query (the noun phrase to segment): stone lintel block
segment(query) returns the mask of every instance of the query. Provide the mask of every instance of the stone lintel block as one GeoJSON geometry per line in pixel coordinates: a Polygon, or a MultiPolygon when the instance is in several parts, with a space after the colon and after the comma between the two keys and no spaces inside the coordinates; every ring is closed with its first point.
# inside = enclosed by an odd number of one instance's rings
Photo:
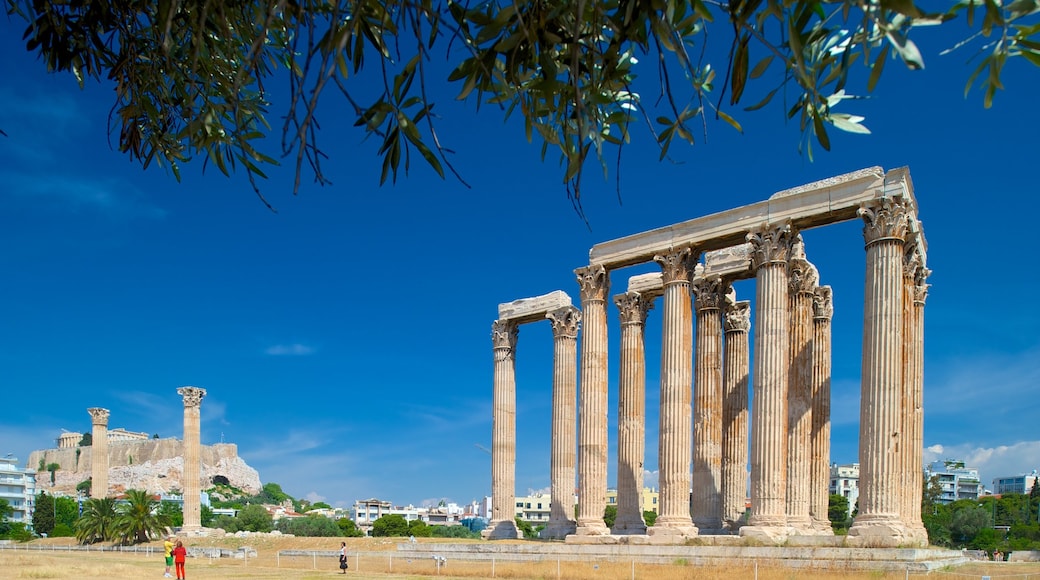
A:
{"type": "Polygon", "coordinates": [[[573,305],[571,299],[564,291],[558,290],[544,295],[528,298],[519,299],[508,303],[499,304],[498,309],[499,314],[498,319],[502,321],[510,320],[522,324],[546,319],[546,314],[560,308],[573,305]]]}
{"type": "Polygon", "coordinates": [[[751,244],[746,243],[704,253],[704,276],[720,276],[728,280],[749,278],[754,276],[754,272],[751,267],[751,244]]]}
{"type": "Polygon", "coordinates": [[[652,272],[650,273],[629,277],[628,292],[637,292],[646,298],[653,299],[662,294],[663,290],[662,272],[652,272]]]}
{"type": "Polygon", "coordinates": [[[746,233],[766,223],[781,223],[789,221],[797,229],[804,229],[858,218],[856,212],[860,204],[886,195],[899,196],[908,195],[908,173],[900,170],[892,170],[893,183],[887,186],[884,170],[874,167],[779,192],[767,200],[668,226],[597,244],[590,251],[590,263],[613,269],[650,261],[654,255],[676,248],[692,245],[702,251],[710,251],[744,243],[746,233]]]}

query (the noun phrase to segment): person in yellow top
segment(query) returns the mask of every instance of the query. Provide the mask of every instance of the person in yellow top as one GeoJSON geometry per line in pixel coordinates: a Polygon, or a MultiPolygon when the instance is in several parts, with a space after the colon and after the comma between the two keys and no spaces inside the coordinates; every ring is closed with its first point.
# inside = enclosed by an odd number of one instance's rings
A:
{"type": "Polygon", "coordinates": [[[165,571],[164,576],[166,578],[172,578],[170,572],[174,560],[172,552],[174,548],[174,536],[169,536],[164,542],[165,571]]]}

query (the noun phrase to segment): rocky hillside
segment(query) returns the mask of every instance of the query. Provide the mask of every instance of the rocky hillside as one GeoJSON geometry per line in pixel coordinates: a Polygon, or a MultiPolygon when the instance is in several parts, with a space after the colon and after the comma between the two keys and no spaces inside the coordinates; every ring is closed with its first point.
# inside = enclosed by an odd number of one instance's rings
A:
{"type": "MultiPolygon", "coordinates": [[[[182,478],[183,470],[182,442],[174,437],[144,441],[131,441],[109,442],[108,449],[109,479],[109,494],[119,493],[127,489],[142,489],[155,493],[163,493],[183,490],[182,478]]],[[[61,467],[54,472],[55,480],[52,487],[50,472],[42,471],[37,474],[37,490],[75,495],[76,485],[90,478],[92,471],[92,446],[63,449],[37,450],[30,454],[27,466],[34,469],[54,463],[61,467]]],[[[202,445],[200,449],[202,489],[210,487],[213,477],[220,475],[226,477],[231,485],[251,494],[259,493],[262,487],[258,473],[238,456],[236,444],[202,445]]]]}

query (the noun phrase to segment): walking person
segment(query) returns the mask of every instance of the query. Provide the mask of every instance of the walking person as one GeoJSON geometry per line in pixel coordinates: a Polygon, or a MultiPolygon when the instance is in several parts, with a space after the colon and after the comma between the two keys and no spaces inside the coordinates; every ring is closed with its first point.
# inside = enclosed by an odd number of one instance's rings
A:
{"type": "Polygon", "coordinates": [[[341,547],[339,555],[339,567],[344,575],[346,573],[348,567],[347,556],[346,543],[341,541],[341,547]]]}
{"type": "Polygon", "coordinates": [[[171,535],[166,538],[163,545],[164,549],[165,569],[164,578],[172,578],[171,573],[171,569],[173,565],[173,558],[172,553],[174,546],[174,536],[171,535]]]}
{"type": "Polygon", "coordinates": [[[172,552],[174,559],[177,580],[185,580],[185,561],[187,552],[181,541],[178,540],[175,547],[172,552]]]}

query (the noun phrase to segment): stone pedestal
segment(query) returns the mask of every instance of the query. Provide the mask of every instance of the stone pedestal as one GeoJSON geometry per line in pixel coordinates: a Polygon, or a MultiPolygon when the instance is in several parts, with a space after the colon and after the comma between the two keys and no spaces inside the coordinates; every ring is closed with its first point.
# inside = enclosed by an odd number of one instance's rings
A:
{"type": "Polygon", "coordinates": [[[618,494],[617,513],[612,534],[644,534],[647,528],[643,516],[642,496],[645,447],[645,386],[646,378],[644,332],[647,315],[653,303],[636,291],[613,297],[620,313],[621,327],[621,342],[618,411],[618,473],[617,478],[618,494]]]}
{"type": "Polygon", "coordinates": [[[832,291],[830,286],[823,286],[815,289],[813,297],[813,337],[812,390],[811,479],[810,512],[813,528],[816,532],[829,535],[834,533],[828,515],[829,501],[830,467],[830,454],[831,348],[831,321],[833,313],[832,291]]]}
{"type": "Polygon", "coordinates": [[[788,381],[787,438],[787,482],[785,507],[788,526],[798,533],[808,533],[812,531],[810,512],[811,445],[812,415],[813,316],[812,309],[813,295],[818,282],[818,275],[815,268],[805,258],[804,244],[799,234],[792,245],[792,254],[788,264],[791,350],[788,381]]]}
{"type": "Polygon", "coordinates": [[[577,415],[576,403],[577,397],[577,339],[581,318],[580,310],[571,306],[549,312],[546,316],[552,324],[554,339],[554,358],[552,428],[551,483],[551,505],[550,518],[542,537],[557,539],[562,539],[576,531],[573,508],[575,480],[576,442],[575,423],[577,415]]]}
{"type": "Polygon", "coordinates": [[[788,534],[786,523],[787,404],[788,372],[790,361],[788,279],[787,264],[792,236],[790,225],[774,225],[749,233],[746,240],[752,245],[752,265],[756,272],[756,317],[754,345],[751,462],[751,492],[752,514],[747,525],[740,529],[740,535],[772,542],[782,541],[788,534]]]}
{"type": "Polygon", "coordinates": [[[107,425],[110,413],[109,409],[99,408],[88,408],[92,420],[91,479],[91,497],[98,499],[108,496],[108,448],[107,425]]]}
{"type": "Polygon", "coordinates": [[[689,287],[697,256],[691,248],[683,248],[670,253],[653,257],[662,268],[663,296],[663,315],[659,440],[659,490],[660,511],[655,523],[647,532],[651,535],[693,537],[699,533],[690,516],[691,409],[692,349],[692,317],[689,287]]]}
{"type": "Polygon", "coordinates": [[[724,298],[722,279],[716,276],[701,277],[695,276],[691,286],[697,318],[694,362],[695,368],[693,412],[694,418],[693,430],[692,521],[700,532],[722,530],[721,500],[722,478],[722,349],[721,309],[724,298]]]}
{"type": "Polygon", "coordinates": [[[492,328],[492,335],[494,359],[493,424],[492,447],[492,513],[488,526],[481,532],[484,539],[518,539],[521,535],[515,523],[515,432],[515,351],[518,334],[518,325],[511,321],[494,321],[492,328]]]}
{"type": "Polygon", "coordinates": [[[908,207],[904,199],[883,198],[861,207],[860,214],[865,223],[866,263],[863,360],[861,389],[859,513],[849,531],[849,537],[870,546],[891,547],[904,545],[912,538],[901,516],[901,477],[903,473],[903,453],[906,442],[901,415],[903,411],[903,358],[902,289],[904,240],[908,226],[908,207]]]}
{"type": "Polygon", "coordinates": [[[580,288],[584,328],[581,346],[579,400],[579,503],[576,535],[609,535],[609,530],[603,521],[606,500],[607,456],[608,452],[607,429],[608,358],[607,339],[606,301],[609,290],[609,274],[602,266],[589,266],[575,271],[580,288]]]}
{"type": "Polygon", "coordinates": [[[187,531],[194,531],[201,528],[200,423],[200,408],[202,399],[206,394],[206,390],[201,388],[186,386],[176,390],[183,398],[184,409],[183,458],[184,462],[183,471],[183,529],[187,531]]]}
{"type": "Polygon", "coordinates": [[[750,301],[727,301],[724,320],[725,340],[725,352],[722,414],[722,436],[723,448],[721,478],[722,482],[721,512],[724,526],[731,531],[738,529],[744,522],[745,503],[748,473],[748,389],[749,355],[748,333],[750,329],[750,301]]]}

